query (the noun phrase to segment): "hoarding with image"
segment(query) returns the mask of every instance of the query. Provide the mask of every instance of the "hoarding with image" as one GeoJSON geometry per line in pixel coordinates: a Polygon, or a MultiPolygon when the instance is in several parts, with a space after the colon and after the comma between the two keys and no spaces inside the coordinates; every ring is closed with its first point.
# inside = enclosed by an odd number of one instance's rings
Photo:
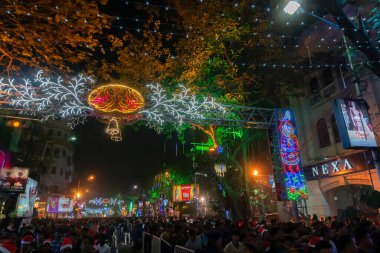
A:
{"type": "Polygon", "coordinates": [[[199,186],[197,183],[196,187],[194,184],[186,184],[182,185],[177,185],[173,186],[173,202],[184,202],[193,200],[195,196],[199,197],[199,186]]]}
{"type": "Polygon", "coordinates": [[[59,197],[58,204],[58,213],[69,213],[73,212],[74,202],[74,200],[68,197],[59,197]]]}
{"type": "Polygon", "coordinates": [[[367,104],[365,100],[359,99],[351,99],[345,98],[343,99],[336,99],[333,104],[334,113],[339,131],[339,134],[344,148],[359,148],[378,147],[375,135],[368,113],[368,108],[367,104]]]}
{"type": "Polygon", "coordinates": [[[50,213],[58,213],[59,199],[59,197],[57,196],[51,196],[53,197],[49,197],[47,201],[47,212],[50,213]]]}
{"type": "Polygon", "coordinates": [[[3,168],[0,173],[0,185],[3,190],[11,191],[16,192],[21,192],[25,191],[25,189],[27,182],[29,173],[29,169],[27,168],[14,167],[10,168],[3,168]]]}
{"type": "Polygon", "coordinates": [[[37,198],[37,189],[38,183],[37,181],[30,178],[28,178],[27,183],[25,189],[25,193],[23,194],[19,194],[16,211],[18,217],[32,217],[33,215],[33,210],[36,198],[37,198]]]}

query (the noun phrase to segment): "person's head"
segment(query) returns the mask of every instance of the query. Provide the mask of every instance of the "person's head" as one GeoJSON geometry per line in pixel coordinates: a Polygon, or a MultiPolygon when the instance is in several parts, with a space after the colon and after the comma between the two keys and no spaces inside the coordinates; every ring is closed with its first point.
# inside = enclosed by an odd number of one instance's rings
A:
{"type": "Polygon", "coordinates": [[[314,252],[317,253],[333,253],[333,250],[331,244],[328,242],[330,241],[322,240],[320,241],[316,244],[314,252]]]}
{"type": "Polygon", "coordinates": [[[232,234],[232,242],[234,243],[238,243],[240,240],[240,235],[238,231],[234,231],[232,234]]]}
{"type": "Polygon", "coordinates": [[[188,235],[190,239],[195,240],[196,236],[196,232],[194,228],[190,228],[188,231],[188,235]]]}
{"type": "Polygon", "coordinates": [[[214,246],[218,247],[222,247],[222,236],[220,232],[216,230],[213,230],[209,232],[207,237],[208,239],[208,244],[214,246]]]}
{"type": "Polygon", "coordinates": [[[23,236],[21,242],[21,252],[26,253],[31,251],[32,249],[33,244],[34,240],[34,238],[32,234],[27,234],[23,236]]]}
{"type": "Polygon", "coordinates": [[[320,230],[320,235],[323,239],[328,241],[332,239],[333,236],[331,231],[330,228],[329,228],[326,226],[322,226],[320,230]]]}
{"type": "Polygon", "coordinates": [[[353,235],[349,235],[347,234],[339,237],[337,241],[337,246],[336,244],[339,253],[357,253],[357,247],[355,239],[353,235]]]}
{"type": "Polygon", "coordinates": [[[44,240],[42,244],[42,252],[47,253],[52,252],[52,244],[51,239],[47,238],[49,239],[44,240]]]}
{"type": "Polygon", "coordinates": [[[67,237],[66,236],[63,240],[63,241],[60,248],[60,252],[63,253],[70,253],[72,250],[73,244],[71,238],[67,237]]]}
{"type": "Polygon", "coordinates": [[[88,236],[87,236],[83,238],[80,246],[81,253],[89,253],[93,252],[93,245],[94,243],[92,238],[88,236]]]}
{"type": "Polygon", "coordinates": [[[106,241],[106,236],[102,234],[103,235],[100,235],[98,240],[100,245],[103,246],[105,245],[106,241]]]}

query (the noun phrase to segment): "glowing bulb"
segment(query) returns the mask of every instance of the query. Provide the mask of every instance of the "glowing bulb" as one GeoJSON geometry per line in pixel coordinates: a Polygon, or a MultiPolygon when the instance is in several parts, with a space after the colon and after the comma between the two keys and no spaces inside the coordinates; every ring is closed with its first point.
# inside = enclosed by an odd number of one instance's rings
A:
{"type": "Polygon", "coordinates": [[[284,10],[284,12],[290,15],[293,15],[301,6],[298,2],[294,1],[289,1],[288,3],[283,10],[284,10]]]}

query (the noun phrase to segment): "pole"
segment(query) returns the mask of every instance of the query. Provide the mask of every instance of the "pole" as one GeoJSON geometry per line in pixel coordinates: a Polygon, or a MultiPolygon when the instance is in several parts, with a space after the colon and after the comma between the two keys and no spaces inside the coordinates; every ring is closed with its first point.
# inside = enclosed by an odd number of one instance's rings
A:
{"type": "Polygon", "coordinates": [[[198,218],[198,199],[196,187],[197,183],[197,176],[195,173],[194,178],[194,195],[196,207],[196,215],[198,218]]]}

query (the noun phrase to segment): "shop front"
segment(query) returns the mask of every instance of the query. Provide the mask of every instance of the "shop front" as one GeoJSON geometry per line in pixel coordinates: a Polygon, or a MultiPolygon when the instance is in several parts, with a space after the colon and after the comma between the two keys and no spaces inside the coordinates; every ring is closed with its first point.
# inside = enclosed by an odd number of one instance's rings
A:
{"type": "Polygon", "coordinates": [[[349,206],[353,206],[359,208],[359,193],[361,188],[365,186],[370,186],[376,190],[380,190],[379,178],[373,165],[370,152],[359,152],[334,159],[325,161],[304,167],[304,171],[307,182],[308,195],[307,204],[308,213],[311,215],[315,214],[319,217],[337,216],[342,211],[349,206]]]}

